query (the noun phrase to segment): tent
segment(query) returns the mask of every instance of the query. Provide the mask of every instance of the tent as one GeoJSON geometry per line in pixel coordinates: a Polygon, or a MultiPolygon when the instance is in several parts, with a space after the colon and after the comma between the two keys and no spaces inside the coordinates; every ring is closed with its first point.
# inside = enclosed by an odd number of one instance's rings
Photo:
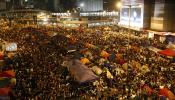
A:
{"type": "Polygon", "coordinates": [[[0,73],[0,77],[1,77],[14,78],[15,76],[15,72],[11,70],[7,70],[9,71],[5,71],[0,73]]]}
{"type": "Polygon", "coordinates": [[[170,49],[166,49],[158,52],[161,54],[167,56],[175,56],[175,50],[170,49]]]}
{"type": "Polygon", "coordinates": [[[72,60],[68,62],[68,66],[67,66],[69,71],[72,76],[73,78],[74,76],[74,78],[77,82],[81,84],[82,83],[84,83],[96,80],[99,78],[91,71],[93,70],[90,69],[79,61],[80,60],[74,60],[76,59],[72,60]]]}

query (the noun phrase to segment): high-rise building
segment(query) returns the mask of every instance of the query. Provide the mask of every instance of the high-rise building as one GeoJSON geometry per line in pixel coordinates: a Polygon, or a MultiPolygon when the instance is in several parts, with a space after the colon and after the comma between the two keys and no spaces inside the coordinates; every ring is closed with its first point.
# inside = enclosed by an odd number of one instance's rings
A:
{"type": "Polygon", "coordinates": [[[154,30],[163,31],[172,31],[174,30],[175,32],[175,26],[174,28],[175,22],[175,12],[174,14],[175,6],[174,8],[175,4],[175,1],[173,0],[155,0],[155,2],[153,4],[152,9],[151,22],[151,26],[150,28],[154,30]]]}
{"type": "Polygon", "coordinates": [[[7,9],[6,8],[6,1],[4,0],[0,0],[0,11],[3,10],[7,9]]]}
{"type": "Polygon", "coordinates": [[[93,11],[102,11],[103,9],[103,0],[77,0],[77,8],[78,6],[80,10],[84,12],[93,11]]]}
{"type": "Polygon", "coordinates": [[[116,3],[120,2],[120,0],[103,0],[103,9],[107,11],[111,11],[118,10],[117,6],[116,8],[116,3]]]}

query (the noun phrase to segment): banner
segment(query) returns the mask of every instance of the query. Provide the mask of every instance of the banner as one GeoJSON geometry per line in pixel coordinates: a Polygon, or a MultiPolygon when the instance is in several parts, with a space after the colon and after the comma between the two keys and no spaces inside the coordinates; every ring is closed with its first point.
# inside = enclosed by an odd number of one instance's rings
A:
{"type": "Polygon", "coordinates": [[[11,51],[12,52],[13,51],[17,51],[17,44],[15,43],[8,43],[4,46],[6,47],[6,51],[11,51]]]}

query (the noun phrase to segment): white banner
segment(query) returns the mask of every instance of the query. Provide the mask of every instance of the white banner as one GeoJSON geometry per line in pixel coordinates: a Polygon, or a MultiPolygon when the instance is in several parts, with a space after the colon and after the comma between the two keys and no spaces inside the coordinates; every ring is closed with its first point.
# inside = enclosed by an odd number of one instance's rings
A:
{"type": "Polygon", "coordinates": [[[8,43],[4,46],[6,47],[6,51],[11,51],[12,52],[13,51],[17,51],[17,44],[15,43],[8,43]]]}

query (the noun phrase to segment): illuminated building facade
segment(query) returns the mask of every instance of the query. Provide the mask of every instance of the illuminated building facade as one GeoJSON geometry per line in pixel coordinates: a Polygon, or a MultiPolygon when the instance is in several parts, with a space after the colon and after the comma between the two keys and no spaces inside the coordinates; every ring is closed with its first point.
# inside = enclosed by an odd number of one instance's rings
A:
{"type": "Polygon", "coordinates": [[[140,30],[145,29],[153,30],[155,31],[170,32],[175,31],[175,0],[122,0],[122,6],[120,10],[120,20],[119,24],[122,26],[132,29],[140,30]]]}

